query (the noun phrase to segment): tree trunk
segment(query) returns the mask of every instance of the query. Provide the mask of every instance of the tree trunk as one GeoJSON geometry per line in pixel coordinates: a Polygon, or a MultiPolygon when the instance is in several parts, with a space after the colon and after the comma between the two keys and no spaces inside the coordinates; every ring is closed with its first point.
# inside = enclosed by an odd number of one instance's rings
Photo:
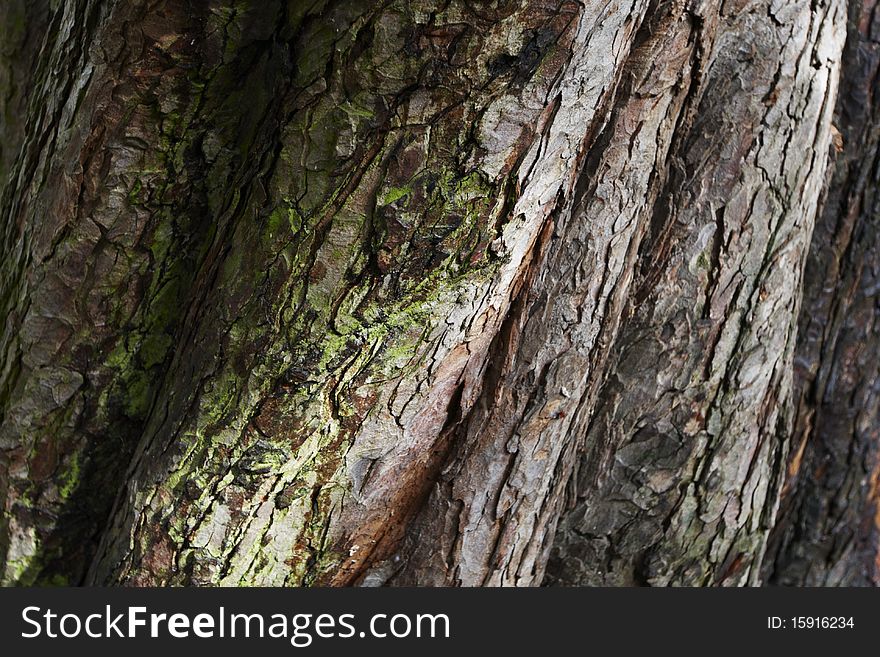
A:
{"type": "Polygon", "coordinates": [[[7,318],[0,345],[0,563],[5,584],[426,585],[877,583],[878,430],[877,234],[873,227],[878,139],[873,98],[877,57],[875,2],[835,0],[260,0],[72,0],[62,3],[13,1],[0,10],[0,126],[3,230],[0,299],[7,318]]]}
{"type": "Polygon", "coordinates": [[[880,208],[877,186],[880,175],[880,114],[873,100],[880,89],[880,7],[875,0],[850,6],[847,44],[843,57],[844,69],[835,120],[841,133],[823,211],[819,216],[807,268],[796,358],[794,449],[780,516],[773,534],[772,548],[764,569],[767,580],[777,584],[818,586],[839,585],[880,585],[880,410],[880,324],[877,310],[880,278],[880,236],[877,225],[880,208]]]}

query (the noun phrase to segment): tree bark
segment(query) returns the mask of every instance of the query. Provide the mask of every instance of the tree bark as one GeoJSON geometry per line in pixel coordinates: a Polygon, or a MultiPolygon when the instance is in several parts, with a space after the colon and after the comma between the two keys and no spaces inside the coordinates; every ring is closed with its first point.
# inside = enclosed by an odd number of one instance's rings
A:
{"type": "Polygon", "coordinates": [[[0,51],[2,257],[0,299],[7,319],[0,343],[0,564],[5,584],[79,583],[153,585],[431,585],[877,583],[877,386],[874,78],[876,58],[875,4],[841,0],[382,0],[83,0],[32,4],[16,0],[0,13],[7,39],[0,51]]]}
{"type": "Polygon", "coordinates": [[[880,64],[880,27],[877,2],[851,4],[842,81],[835,120],[840,132],[823,212],[819,216],[807,268],[796,358],[796,411],[793,437],[794,453],[788,471],[780,518],[774,528],[772,547],[765,565],[765,578],[775,584],[821,586],[880,586],[880,391],[877,384],[880,374],[880,326],[878,322],[878,274],[880,270],[880,240],[877,223],[880,200],[877,195],[880,114],[873,98],[877,95],[880,64]]]}
{"type": "Polygon", "coordinates": [[[778,498],[779,469],[786,459],[792,362],[801,274],[824,176],[845,9],[841,3],[767,5],[760,11],[705,14],[702,27],[711,37],[693,119],[672,151],[670,172],[661,203],[655,207],[629,303],[627,326],[618,335],[607,380],[587,430],[587,445],[577,472],[577,504],[564,518],[557,533],[550,573],[553,582],[610,584],[695,585],[755,583],[778,498]]]}

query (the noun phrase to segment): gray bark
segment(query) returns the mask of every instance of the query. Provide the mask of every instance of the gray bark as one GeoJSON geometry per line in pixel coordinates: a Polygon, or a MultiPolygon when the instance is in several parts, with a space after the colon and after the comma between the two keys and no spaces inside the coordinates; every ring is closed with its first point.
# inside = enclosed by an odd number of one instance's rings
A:
{"type": "Polygon", "coordinates": [[[765,564],[765,579],[775,584],[822,586],[875,586],[880,584],[880,412],[878,302],[878,273],[880,269],[880,236],[877,231],[878,203],[878,109],[872,99],[877,94],[880,53],[877,3],[853,3],[849,11],[847,46],[843,56],[843,76],[835,118],[839,131],[833,154],[833,169],[807,265],[796,358],[795,419],[792,458],[789,465],[780,516],[775,526],[769,556],[765,564]]]}
{"type": "MultiPolygon", "coordinates": [[[[75,0],[26,8],[22,34],[42,34],[39,47],[22,37],[0,53],[4,121],[2,305],[8,318],[0,346],[0,558],[4,583],[56,583],[332,585],[749,584],[784,580],[806,522],[777,508],[803,505],[787,491],[823,480],[794,466],[814,435],[803,431],[798,326],[805,265],[817,214],[830,231],[827,184],[857,191],[855,178],[828,177],[847,25],[845,0],[499,0],[480,4],[457,0],[163,1],[75,0]],[[37,71],[28,85],[19,73],[25,61],[37,71]]],[[[865,281],[856,330],[865,330],[877,294],[861,273],[840,278],[865,281]]],[[[867,493],[846,522],[867,517],[877,501],[867,493]]],[[[840,442],[875,449],[869,436],[848,432],[840,442]]],[[[875,248],[873,232],[858,241],[867,254],[875,248]]],[[[831,526],[809,521],[815,536],[826,536],[831,526]]],[[[807,278],[808,307],[818,297],[807,278]]]]}

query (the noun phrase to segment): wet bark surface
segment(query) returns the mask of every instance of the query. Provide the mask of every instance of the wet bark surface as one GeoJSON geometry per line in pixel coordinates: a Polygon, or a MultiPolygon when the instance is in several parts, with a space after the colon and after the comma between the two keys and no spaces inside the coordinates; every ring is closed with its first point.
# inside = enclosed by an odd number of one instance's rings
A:
{"type": "Polygon", "coordinates": [[[0,18],[9,36],[0,52],[3,231],[0,298],[6,320],[0,343],[0,563],[5,583],[437,585],[867,583],[876,553],[876,291],[874,283],[874,8],[838,0],[600,0],[164,1],[78,0],[60,4],[11,2],[0,18]]]}

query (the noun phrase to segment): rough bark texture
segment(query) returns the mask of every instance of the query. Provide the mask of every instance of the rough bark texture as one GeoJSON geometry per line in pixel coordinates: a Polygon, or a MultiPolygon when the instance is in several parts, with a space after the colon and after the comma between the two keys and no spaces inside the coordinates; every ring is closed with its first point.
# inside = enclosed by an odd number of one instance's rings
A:
{"type": "Polygon", "coordinates": [[[3,230],[0,299],[6,320],[0,343],[0,562],[3,583],[442,585],[876,583],[878,477],[876,236],[875,17],[873,4],[835,0],[265,0],[73,0],[61,3],[14,1],[0,9],[0,119],[3,230]]]}
{"type": "Polygon", "coordinates": [[[631,295],[626,325],[617,338],[607,380],[587,430],[587,445],[577,472],[577,503],[559,527],[550,573],[552,581],[612,584],[735,584],[755,581],[767,534],[774,518],[780,467],[786,458],[792,361],[801,273],[825,171],[844,15],[842,3],[753,5],[750,11],[704,15],[702,28],[712,34],[693,121],[674,148],[663,202],[656,206],[631,295]]]}
{"type": "Polygon", "coordinates": [[[818,586],[839,585],[880,585],[880,359],[880,325],[878,321],[880,282],[880,237],[878,233],[880,164],[880,116],[875,98],[880,88],[880,5],[870,1],[851,5],[843,76],[835,121],[840,131],[824,209],[818,220],[806,276],[797,355],[796,419],[793,436],[794,456],[789,468],[787,488],[765,575],[773,584],[818,586]]]}

